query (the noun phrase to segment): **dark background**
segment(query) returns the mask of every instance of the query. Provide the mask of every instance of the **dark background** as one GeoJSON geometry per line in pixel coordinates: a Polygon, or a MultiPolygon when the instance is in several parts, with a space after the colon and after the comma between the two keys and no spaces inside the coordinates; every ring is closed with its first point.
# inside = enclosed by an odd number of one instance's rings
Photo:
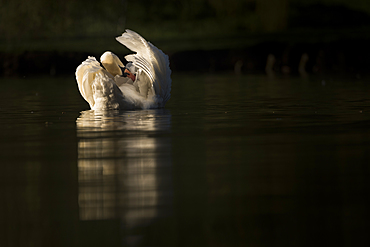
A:
{"type": "Polygon", "coordinates": [[[89,0],[0,0],[0,166],[0,246],[134,246],[121,243],[133,235],[143,235],[143,246],[365,246],[369,241],[367,228],[369,215],[367,199],[369,189],[370,117],[369,82],[370,0],[289,0],[172,0],[93,1],[89,0]],[[163,112],[156,110],[124,112],[112,118],[85,118],[85,123],[107,124],[106,130],[102,127],[85,134],[76,122],[89,107],[79,93],[74,76],[75,69],[89,54],[99,58],[104,51],[110,50],[121,57],[130,52],[115,40],[127,28],[135,30],[169,55],[172,71],[172,97],[163,112]],[[169,217],[157,218],[148,225],[129,229],[121,216],[128,204],[124,201],[111,210],[117,212],[113,219],[83,221],[78,199],[82,187],[101,189],[108,183],[120,199],[127,195],[123,172],[129,161],[157,160],[158,165],[168,161],[171,168],[155,171],[159,181],[173,181],[172,186],[159,187],[158,192],[174,191],[157,206],[167,211],[167,202],[172,208],[169,217]],[[90,154],[89,161],[115,165],[117,172],[110,180],[99,179],[100,169],[87,184],[79,182],[81,154],[90,154]],[[310,78],[299,78],[299,64],[303,57],[308,57],[305,69],[310,78]],[[142,119],[147,120],[148,128],[135,129],[142,119]],[[154,148],[140,150],[137,140],[154,148]],[[118,125],[115,131],[109,130],[109,123],[118,125]],[[272,81],[265,73],[277,75],[272,81]],[[267,60],[274,61],[267,70],[267,60]],[[117,183],[116,177],[122,177],[122,183],[117,183]]]}
{"type": "Polygon", "coordinates": [[[111,0],[107,1],[73,0],[56,1],[38,0],[31,1],[19,0],[8,1],[0,0],[0,76],[25,76],[35,74],[46,74],[57,75],[73,73],[77,65],[89,55],[99,57],[105,50],[110,50],[122,56],[130,52],[113,39],[127,28],[134,30],[169,54],[173,71],[225,72],[252,73],[265,73],[266,60],[269,53],[275,57],[274,72],[282,74],[298,74],[298,65],[303,53],[307,53],[309,59],[306,66],[307,72],[312,74],[323,73],[349,74],[358,77],[368,73],[369,61],[370,2],[365,0],[227,0],[111,0]]]}

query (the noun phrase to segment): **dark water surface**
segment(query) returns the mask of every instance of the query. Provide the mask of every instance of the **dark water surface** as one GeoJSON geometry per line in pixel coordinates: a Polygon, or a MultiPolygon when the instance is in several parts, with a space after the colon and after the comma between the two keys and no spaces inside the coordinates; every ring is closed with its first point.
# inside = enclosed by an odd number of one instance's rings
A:
{"type": "Polygon", "coordinates": [[[97,112],[90,111],[80,95],[73,77],[63,78],[0,79],[0,164],[0,246],[233,246],[364,246],[368,239],[368,212],[370,144],[370,79],[294,78],[269,79],[262,76],[203,76],[174,74],[173,78],[172,97],[166,108],[157,110],[97,112]]]}

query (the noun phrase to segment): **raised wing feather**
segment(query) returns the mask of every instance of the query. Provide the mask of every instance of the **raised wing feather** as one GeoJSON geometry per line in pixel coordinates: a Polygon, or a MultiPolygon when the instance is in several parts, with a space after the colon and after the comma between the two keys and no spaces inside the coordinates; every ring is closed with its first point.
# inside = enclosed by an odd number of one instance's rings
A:
{"type": "Polygon", "coordinates": [[[77,82],[78,84],[79,90],[84,99],[89,103],[91,108],[93,107],[95,102],[94,101],[92,87],[93,82],[95,78],[95,74],[100,70],[102,69],[99,62],[93,57],[90,56],[78,66],[75,73],[77,82]]]}
{"type": "Polygon", "coordinates": [[[115,39],[124,45],[129,49],[137,53],[136,54],[125,56],[126,60],[132,61],[134,65],[140,69],[147,75],[150,80],[151,85],[147,86],[153,87],[155,91],[162,99],[162,106],[166,103],[170,97],[171,85],[171,71],[169,67],[169,60],[167,55],[166,55],[159,49],[135,32],[130,30],[125,30],[127,31],[115,39]]]}
{"type": "Polygon", "coordinates": [[[94,57],[90,56],[78,66],[75,73],[80,93],[83,97],[89,104],[92,110],[95,106],[97,98],[102,98],[104,94],[108,94],[108,97],[114,91],[118,98],[122,94],[113,80],[113,76],[100,66],[100,64],[94,57]],[[97,92],[101,90],[103,92],[97,92]]]}

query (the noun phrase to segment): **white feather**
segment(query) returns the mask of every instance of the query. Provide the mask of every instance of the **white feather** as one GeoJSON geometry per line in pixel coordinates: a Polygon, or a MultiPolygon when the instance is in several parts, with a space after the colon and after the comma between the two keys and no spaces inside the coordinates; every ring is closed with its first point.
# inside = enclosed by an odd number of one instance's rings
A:
{"type": "Polygon", "coordinates": [[[168,56],[163,53],[162,51],[146,40],[137,33],[130,30],[126,30],[122,35],[116,38],[117,40],[128,48],[137,53],[125,57],[127,61],[132,61],[135,66],[142,69],[150,79],[151,86],[154,87],[155,92],[163,99],[163,105],[168,101],[170,97],[171,85],[171,71],[169,65],[169,61],[168,56]]]}
{"type": "Polygon", "coordinates": [[[118,66],[124,66],[116,55],[110,52],[104,53],[101,57],[101,62],[104,64],[105,70],[94,57],[89,57],[78,66],[76,72],[76,78],[79,90],[84,99],[89,103],[91,109],[97,110],[118,109],[143,109],[163,107],[170,97],[171,85],[171,73],[168,56],[138,34],[130,30],[127,30],[122,36],[115,38],[121,43],[131,50],[137,53],[125,56],[125,59],[133,63],[128,63],[126,67],[134,74],[136,72],[136,78],[134,82],[130,79],[126,77],[121,77],[122,72],[117,70],[118,66]]]}

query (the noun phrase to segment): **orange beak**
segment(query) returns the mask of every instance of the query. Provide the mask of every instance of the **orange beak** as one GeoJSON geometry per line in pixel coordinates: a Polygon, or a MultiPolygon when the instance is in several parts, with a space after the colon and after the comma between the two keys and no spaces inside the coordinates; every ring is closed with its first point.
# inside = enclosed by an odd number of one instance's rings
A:
{"type": "Polygon", "coordinates": [[[133,74],[127,69],[124,70],[125,75],[126,73],[128,78],[129,78],[134,82],[136,78],[137,77],[133,74]]]}

